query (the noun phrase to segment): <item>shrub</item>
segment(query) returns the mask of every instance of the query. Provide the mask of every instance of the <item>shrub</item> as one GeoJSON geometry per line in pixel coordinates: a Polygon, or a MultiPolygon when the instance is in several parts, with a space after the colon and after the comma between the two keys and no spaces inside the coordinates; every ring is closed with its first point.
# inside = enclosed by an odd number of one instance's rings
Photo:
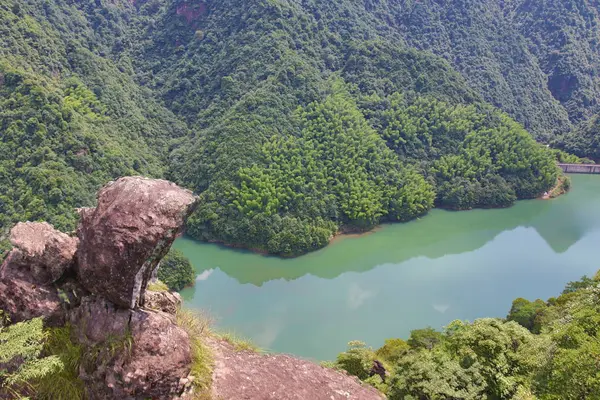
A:
{"type": "Polygon", "coordinates": [[[350,374],[357,377],[361,380],[365,380],[369,377],[375,358],[375,354],[371,348],[366,347],[366,343],[359,341],[349,341],[347,351],[340,353],[337,357],[336,366],[344,370],[350,374]]]}
{"type": "Polygon", "coordinates": [[[193,284],[195,277],[194,270],[188,259],[178,250],[171,249],[161,262],[158,272],[158,278],[167,285],[170,290],[178,291],[184,288],[185,286],[193,284]]]}
{"type": "Polygon", "coordinates": [[[391,364],[395,364],[403,354],[404,354],[411,348],[404,340],[400,339],[386,339],[384,345],[375,352],[376,356],[391,364]]]}

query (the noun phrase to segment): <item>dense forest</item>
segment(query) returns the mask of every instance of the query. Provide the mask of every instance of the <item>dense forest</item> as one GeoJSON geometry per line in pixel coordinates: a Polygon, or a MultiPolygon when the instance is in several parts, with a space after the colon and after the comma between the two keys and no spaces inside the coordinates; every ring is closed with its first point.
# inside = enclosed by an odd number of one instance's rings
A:
{"type": "Polygon", "coordinates": [[[73,229],[77,218],[74,208],[94,204],[93,192],[106,181],[129,173],[168,178],[201,194],[201,205],[189,221],[188,233],[197,239],[230,243],[282,255],[297,255],[323,246],[339,231],[363,231],[385,221],[405,221],[423,214],[434,206],[455,209],[510,206],[517,199],[533,198],[550,189],[557,181],[556,155],[580,162],[578,158],[547,149],[546,144],[582,157],[599,158],[597,64],[598,9],[594,3],[582,0],[512,1],[470,0],[458,2],[432,1],[345,0],[331,3],[311,0],[202,1],[198,0],[87,0],[75,2],[64,0],[0,0],[0,242],[11,224],[20,220],[47,220],[60,229],[73,229]]]}
{"type": "Polygon", "coordinates": [[[600,356],[598,309],[600,291],[598,287],[599,277],[592,278],[584,277],[579,281],[569,283],[559,297],[531,302],[522,298],[514,300],[506,319],[485,318],[471,322],[455,321],[446,326],[442,332],[429,328],[412,331],[409,339],[388,339],[380,349],[372,350],[361,342],[351,342],[347,351],[340,354],[335,362],[327,364],[333,367],[343,369],[382,390],[390,400],[435,399],[473,399],[558,400],[597,399],[600,393],[600,382],[597,363],[600,356]],[[371,373],[375,359],[388,371],[383,377],[371,373]]]}

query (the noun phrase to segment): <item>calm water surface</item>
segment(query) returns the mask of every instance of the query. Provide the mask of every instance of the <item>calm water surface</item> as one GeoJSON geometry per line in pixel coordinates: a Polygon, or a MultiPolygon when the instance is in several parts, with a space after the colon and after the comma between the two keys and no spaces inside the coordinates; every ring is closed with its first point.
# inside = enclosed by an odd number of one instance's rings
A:
{"type": "Polygon", "coordinates": [[[360,237],[348,237],[336,241],[325,249],[294,259],[281,259],[194,241],[184,238],[177,240],[174,247],[183,251],[193,264],[198,274],[195,286],[182,291],[187,307],[207,310],[216,318],[218,327],[250,338],[261,347],[274,351],[290,353],[319,360],[332,359],[343,349],[348,341],[358,339],[378,348],[389,337],[408,337],[411,330],[431,326],[439,329],[454,319],[470,320],[486,316],[505,317],[515,297],[547,299],[560,293],[566,282],[595,273],[600,267],[600,176],[573,175],[573,190],[565,196],[549,201],[523,201],[508,209],[451,212],[435,210],[422,219],[404,224],[386,225],[374,233],[360,237]]]}

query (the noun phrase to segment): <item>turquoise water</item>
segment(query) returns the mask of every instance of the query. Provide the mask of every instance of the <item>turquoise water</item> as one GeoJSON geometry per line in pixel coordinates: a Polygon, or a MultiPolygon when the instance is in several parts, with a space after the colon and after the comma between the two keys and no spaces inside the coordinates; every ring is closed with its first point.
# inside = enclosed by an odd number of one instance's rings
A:
{"type": "Polygon", "coordinates": [[[319,360],[332,359],[345,348],[348,341],[358,339],[378,348],[389,337],[408,337],[411,330],[431,326],[439,329],[454,319],[472,320],[484,316],[505,317],[514,298],[543,299],[558,295],[567,282],[596,272],[600,267],[600,176],[573,174],[573,190],[566,195],[549,201],[535,200],[518,202],[513,208],[459,212],[434,210],[424,218],[405,224],[386,225],[368,236],[340,238],[325,249],[294,259],[280,259],[181,238],[174,245],[190,259],[198,274],[195,286],[182,291],[187,307],[206,310],[212,314],[218,327],[247,337],[263,348],[319,360]]]}

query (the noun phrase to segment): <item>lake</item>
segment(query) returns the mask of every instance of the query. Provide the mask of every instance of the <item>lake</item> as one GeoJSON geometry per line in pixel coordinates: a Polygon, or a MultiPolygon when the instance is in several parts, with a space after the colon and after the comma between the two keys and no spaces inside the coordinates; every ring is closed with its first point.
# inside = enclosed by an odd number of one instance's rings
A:
{"type": "Polygon", "coordinates": [[[262,348],[318,360],[332,359],[345,348],[348,341],[361,340],[373,347],[379,347],[387,337],[407,338],[412,330],[429,326],[439,329],[456,319],[471,320],[481,317],[505,317],[514,298],[543,299],[558,295],[568,281],[577,280],[584,274],[593,275],[600,267],[600,175],[572,175],[573,187],[570,193],[555,199],[521,201],[511,208],[457,212],[434,210],[421,219],[407,223],[385,225],[373,233],[357,237],[341,237],[326,248],[295,259],[280,259],[181,238],[173,245],[190,259],[198,274],[195,286],[181,291],[187,307],[206,310],[215,317],[217,329],[234,332],[250,339],[262,348]]]}

